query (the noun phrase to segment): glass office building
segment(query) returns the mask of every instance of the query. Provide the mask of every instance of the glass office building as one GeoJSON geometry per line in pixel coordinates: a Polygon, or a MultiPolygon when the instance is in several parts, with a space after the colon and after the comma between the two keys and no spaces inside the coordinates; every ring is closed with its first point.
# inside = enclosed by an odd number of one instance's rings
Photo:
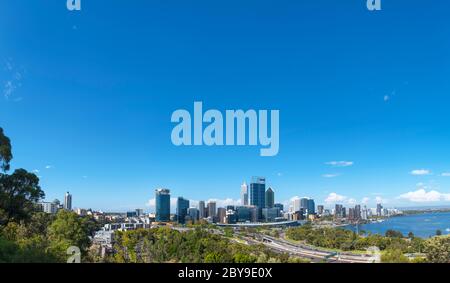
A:
{"type": "Polygon", "coordinates": [[[155,220],[158,222],[169,222],[170,220],[170,190],[166,189],[156,189],[155,194],[155,199],[156,213],[155,220]]]}
{"type": "Polygon", "coordinates": [[[253,177],[250,186],[250,204],[257,207],[257,219],[260,220],[262,219],[262,210],[265,206],[266,182],[265,178],[261,177],[253,177]]]}

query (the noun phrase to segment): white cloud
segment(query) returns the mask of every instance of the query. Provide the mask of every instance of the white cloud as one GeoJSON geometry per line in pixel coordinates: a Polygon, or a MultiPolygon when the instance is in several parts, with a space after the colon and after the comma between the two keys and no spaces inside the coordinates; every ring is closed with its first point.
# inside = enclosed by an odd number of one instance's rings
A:
{"type": "Polygon", "coordinates": [[[16,88],[16,87],[13,82],[14,81],[7,81],[4,86],[3,93],[4,97],[9,98],[12,94],[16,88]]]}
{"type": "Polygon", "coordinates": [[[390,96],[389,95],[385,95],[383,99],[384,99],[385,103],[386,102],[390,100],[390,96]]]}
{"type": "Polygon", "coordinates": [[[370,200],[370,198],[366,197],[364,197],[361,201],[362,204],[368,204],[370,200]]]}
{"type": "Polygon", "coordinates": [[[327,162],[324,164],[329,165],[335,167],[348,167],[354,165],[354,162],[352,161],[329,161],[331,162],[327,162]]]}
{"type": "Polygon", "coordinates": [[[334,178],[340,176],[340,174],[323,174],[322,177],[327,178],[334,178]]]}
{"type": "Polygon", "coordinates": [[[450,177],[450,172],[445,172],[440,175],[443,177],[450,177]]]}
{"type": "Polygon", "coordinates": [[[347,204],[352,205],[356,205],[357,204],[357,200],[352,198],[351,198],[347,200],[347,204]]]}
{"type": "Polygon", "coordinates": [[[325,203],[330,204],[346,201],[347,197],[340,195],[336,193],[330,193],[325,200],[325,203]]]}
{"type": "Polygon", "coordinates": [[[39,173],[41,171],[37,169],[35,169],[34,168],[33,173],[39,173]]]}
{"type": "Polygon", "coordinates": [[[46,168],[44,169],[50,169],[54,167],[52,165],[48,165],[44,167],[46,168]]]}
{"type": "Polygon", "coordinates": [[[446,201],[450,201],[450,194],[445,193],[441,193],[435,190],[427,191],[424,189],[420,189],[418,190],[413,192],[409,192],[401,195],[397,198],[407,200],[413,202],[431,202],[446,201]]]}
{"type": "Polygon", "coordinates": [[[8,75],[6,76],[10,78],[4,82],[3,89],[3,96],[7,99],[9,99],[16,90],[20,87],[21,87],[21,81],[23,76],[21,72],[17,70],[11,60],[8,60],[5,64],[5,65],[4,69],[7,71],[8,75]]]}
{"type": "Polygon", "coordinates": [[[427,169],[415,169],[417,170],[413,170],[409,173],[412,175],[417,176],[421,176],[430,175],[431,173],[431,171],[427,169]]]}
{"type": "Polygon", "coordinates": [[[376,196],[375,198],[375,202],[378,204],[385,204],[389,202],[388,200],[383,198],[379,196],[376,196]]]}

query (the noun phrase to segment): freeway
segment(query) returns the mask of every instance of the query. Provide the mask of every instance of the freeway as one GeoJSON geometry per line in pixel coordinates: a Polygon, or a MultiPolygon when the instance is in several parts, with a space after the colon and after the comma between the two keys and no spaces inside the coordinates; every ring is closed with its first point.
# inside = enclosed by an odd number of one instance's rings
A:
{"type": "Polygon", "coordinates": [[[282,252],[287,253],[294,256],[298,256],[304,258],[309,259],[313,262],[324,262],[324,261],[332,263],[332,262],[341,263],[370,263],[374,261],[374,259],[371,255],[367,254],[357,254],[343,253],[339,254],[339,253],[322,250],[316,248],[303,245],[299,244],[294,244],[284,239],[280,238],[276,238],[265,235],[254,235],[257,240],[250,238],[246,238],[246,240],[255,243],[262,244],[271,249],[278,252],[282,252]]]}

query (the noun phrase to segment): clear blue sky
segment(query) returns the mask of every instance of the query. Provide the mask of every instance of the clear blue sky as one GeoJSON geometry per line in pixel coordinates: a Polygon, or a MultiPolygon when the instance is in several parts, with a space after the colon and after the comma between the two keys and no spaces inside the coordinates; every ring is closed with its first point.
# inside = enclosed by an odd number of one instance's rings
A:
{"type": "Polygon", "coordinates": [[[269,184],[275,189],[277,202],[284,202],[295,196],[315,197],[316,203],[361,202],[366,196],[370,207],[378,196],[389,206],[443,205],[450,201],[450,157],[450,40],[449,1],[401,0],[383,2],[383,12],[368,12],[364,0],[339,1],[323,0],[298,1],[230,0],[106,1],[82,0],[82,12],[68,12],[65,0],[10,0],[0,2],[0,125],[12,140],[14,149],[13,167],[37,170],[48,199],[61,198],[67,190],[73,193],[75,207],[122,211],[145,206],[158,186],[172,189],[172,195],[197,200],[239,198],[240,184],[254,175],[266,176],[269,184]],[[172,111],[182,108],[192,109],[194,101],[203,101],[205,109],[280,109],[280,154],[275,157],[259,157],[259,147],[174,147],[170,141],[172,111]],[[342,167],[325,164],[334,161],[354,162],[352,166],[342,167]]]}

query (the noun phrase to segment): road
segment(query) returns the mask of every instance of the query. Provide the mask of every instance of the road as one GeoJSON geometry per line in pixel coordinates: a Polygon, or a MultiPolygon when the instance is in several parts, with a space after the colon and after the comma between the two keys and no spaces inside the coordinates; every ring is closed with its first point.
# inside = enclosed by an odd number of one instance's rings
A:
{"type": "Polygon", "coordinates": [[[294,244],[284,239],[280,238],[276,238],[265,235],[255,235],[257,239],[258,237],[262,240],[256,240],[252,238],[245,238],[245,240],[255,243],[262,244],[271,249],[278,252],[282,252],[287,253],[294,256],[300,256],[298,257],[309,259],[313,262],[321,262],[352,263],[371,263],[374,259],[370,255],[366,254],[360,254],[362,255],[355,254],[343,253],[339,254],[302,245],[298,244],[294,244]]]}

